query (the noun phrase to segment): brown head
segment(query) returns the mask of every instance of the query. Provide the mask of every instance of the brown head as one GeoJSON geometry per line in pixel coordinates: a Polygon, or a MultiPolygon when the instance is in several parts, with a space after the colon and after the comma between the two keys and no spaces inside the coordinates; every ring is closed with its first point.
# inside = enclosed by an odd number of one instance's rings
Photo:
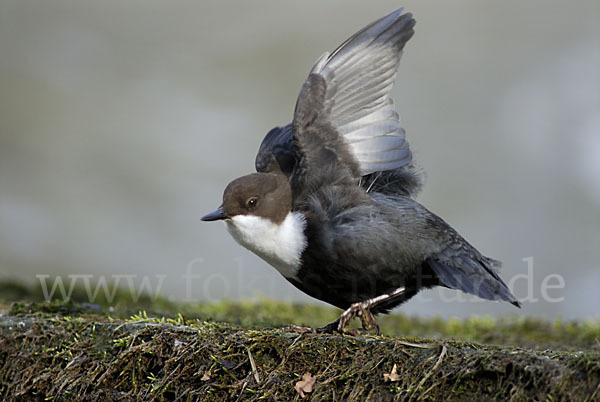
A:
{"type": "Polygon", "coordinates": [[[233,180],[226,188],[223,195],[223,203],[217,210],[201,218],[204,221],[210,221],[228,219],[238,215],[252,215],[266,218],[277,224],[281,223],[292,209],[292,198],[290,185],[288,180],[283,174],[267,173],[253,173],[233,180]]]}

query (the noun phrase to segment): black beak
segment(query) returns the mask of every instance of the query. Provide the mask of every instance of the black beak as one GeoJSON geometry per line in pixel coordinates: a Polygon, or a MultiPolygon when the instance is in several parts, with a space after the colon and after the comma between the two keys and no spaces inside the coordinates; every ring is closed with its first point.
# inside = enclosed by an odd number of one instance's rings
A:
{"type": "Polygon", "coordinates": [[[228,217],[223,211],[222,207],[220,207],[216,210],[206,215],[201,218],[202,221],[214,221],[219,220],[228,219],[228,217]]]}

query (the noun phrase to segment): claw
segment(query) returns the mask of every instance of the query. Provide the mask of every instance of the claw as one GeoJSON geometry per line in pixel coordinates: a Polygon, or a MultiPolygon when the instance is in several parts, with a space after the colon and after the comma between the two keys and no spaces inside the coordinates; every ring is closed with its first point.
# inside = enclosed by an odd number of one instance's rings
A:
{"type": "Polygon", "coordinates": [[[359,315],[363,329],[370,331],[379,327],[373,315],[368,308],[366,308],[361,304],[361,309],[359,313],[359,315]]]}

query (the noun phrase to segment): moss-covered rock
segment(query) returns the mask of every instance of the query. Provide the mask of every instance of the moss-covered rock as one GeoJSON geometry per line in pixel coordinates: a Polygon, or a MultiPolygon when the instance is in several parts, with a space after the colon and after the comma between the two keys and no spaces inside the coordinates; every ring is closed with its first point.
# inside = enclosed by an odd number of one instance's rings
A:
{"type": "Polygon", "coordinates": [[[423,399],[528,400],[592,400],[600,396],[600,352],[596,349],[578,351],[532,350],[516,347],[494,346],[462,341],[379,337],[368,335],[356,337],[288,332],[280,328],[254,327],[195,319],[152,317],[142,312],[128,319],[118,319],[85,306],[54,304],[44,305],[17,304],[0,321],[0,395],[1,399],[106,400],[122,399],[195,400],[285,400],[302,399],[294,387],[308,371],[316,380],[310,396],[314,400],[419,400],[423,399]],[[397,375],[387,382],[383,374],[390,374],[395,364],[397,375]]]}
{"type": "Polygon", "coordinates": [[[600,400],[600,327],[597,322],[570,322],[512,318],[496,320],[487,317],[464,320],[420,319],[396,314],[379,318],[384,336],[362,335],[356,337],[307,333],[300,334],[285,330],[285,324],[320,326],[335,319],[340,312],[336,309],[263,300],[180,305],[163,300],[140,299],[133,303],[123,294],[111,302],[85,303],[81,300],[43,302],[36,291],[22,287],[18,291],[21,302],[0,304],[0,400],[302,400],[300,389],[310,400],[600,400]]]}

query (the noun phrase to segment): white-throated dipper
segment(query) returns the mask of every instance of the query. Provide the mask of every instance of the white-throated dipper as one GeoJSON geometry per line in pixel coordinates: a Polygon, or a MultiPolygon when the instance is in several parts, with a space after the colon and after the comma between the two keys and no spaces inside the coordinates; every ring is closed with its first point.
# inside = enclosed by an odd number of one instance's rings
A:
{"type": "Polygon", "coordinates": [[[330,54],[326,53],[318,59],[301,88],[291,125],[271,129],[262,142],[255,163],[257,172],[232,181],[225,190],[221,207],[201,219],[205,221],[225,220],[229,231],[236,241],[272,265],[292,284],[309,295],[345,310],[339,319],[319,330],[342,332],[352,317],[359,316],[365,329],[374,329],[377,325],[372,314],[384,313],[415,295],[421,289],[439,286],[461,290],[485,299],[507,301],[519,307],[518,301],[495,271],[498,262],[482,255],[443,220],[412,199],[421,186],[421,179],[412,164],[412,155],[390,95],[404,45],[413,36],[415,21],[411,14],[398,9],[357,32],[330,54]]]}

